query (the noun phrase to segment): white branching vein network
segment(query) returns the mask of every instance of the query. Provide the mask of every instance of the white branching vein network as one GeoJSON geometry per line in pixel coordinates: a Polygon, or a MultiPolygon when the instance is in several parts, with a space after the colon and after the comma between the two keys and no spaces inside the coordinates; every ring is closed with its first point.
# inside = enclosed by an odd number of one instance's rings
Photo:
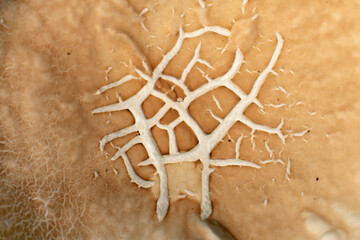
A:
{"type": "MultiPolygon", "coordinates": [[[[146,85],[134,95],[124,101],[120,97],[117,103],[100,107],[92,111],[93,114],[102,113],[109,113],[114,111],[129,110],[135,118],[135,124],[111,133],[103,137],[100,142],[100,149],[104,152],[104,147],[113,140],[135,132],[139,134],[122,147],[112,156],[111,160],[122,158],[132,182],[136,183],[139,187],[148,188],[152,187],[156,182],[144,180],[137,175],[126,153],[135,144],[142,143],[146,149],[149,158],[137,165],[142,166],[154,165],[159,178],[160,192],[156,207],[156,212],[160,222],[167,214],[169,206],[168,179],[165,164],[200,161],[202,163],[201,218],[206,219],[212,214],[212,205],[210,197],[210,175],[214,171],[213,167],[240,166],[256,168],[262,167],[252,162],[240,159],[240,148],[242,137],[238,138],[236,142],[236,157],[232,159],[211,159],[210,154],[215,146],[225,137],[231,127],[238,121],[250,127],[253,132],[262,131],[271,134],[276,134],[285,144],[285,137],[282,132],[283,120],[275,128],[255,123],[244,115],[244,111],[253,103],[262,108],[263,106],[257,98],[259,92],[264,82],[276,63],[282,49],[283,41],[281,35],[277,33],[277,44],[270,61],[267,66],[257,78],[249,94],[245,93],[241,88],[232,81],[233,77],[239,72],[244,57],[241,51],[237,49],[231,68],[223,75],[213,79],[207,76],[208,82],[195,90],[191,91],[185,83],[188,75],[197,62],[208,65],[208,62],[200,58],[201,41],[197,46],[194,56],[183,71],[180,79],[163,73],[170,61],[177,55],[186,39],[195,38],[210,32],[230,38],[231,33],[228,29],[217,26],[207,26],[192,32],[186,32],[180,27],[178,40],[172,49],[165,55],[150,75],[137,68],[135,70],[138,76],[128,75],[117,81],[104,86],[97,91],[98,95],[110,89],[121,85],[133,79],[141,78],[147,81],[146,85]],[[220,123],[216,129],[209,134],[205,133],[198,123],[193,119],[188,111],[188,107],[194,100],[219,87],[225,87],[233,91],[241,99],[224,119],[214,116],[220,123]],[[180,122],[185,122],[194,131],[199,143],[192,149],[186,152],[180,152],[176,140],[174,129],[180,122]],[[155,83],[161,78],[169,81],[183,89],[186,97],[180,101],[174,101],[165,94],[155,89],[155,83]],[[151,127],[156,126],[167,131],[169,136],[169,154],[162,155],[151,133],[151,127]],[[166,103],[152,118],[146,118],[141,105],[151,94],[166,103]],[[168,125],[161,124],[160,120],[171,108],[176,110],[180,116],[168,125]]],[[[147,66],[146,62],[142,63],[147,66]]]]}

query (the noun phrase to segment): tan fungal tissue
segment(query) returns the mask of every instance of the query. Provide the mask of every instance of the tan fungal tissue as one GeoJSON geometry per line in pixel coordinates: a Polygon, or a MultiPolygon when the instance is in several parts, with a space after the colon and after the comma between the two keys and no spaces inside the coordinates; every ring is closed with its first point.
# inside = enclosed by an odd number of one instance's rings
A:
{"type": "Polygon", "coordinates": [[[233,0],[147,0],[19,1],[3,0],[0,6],[0,239],[237,239],[360,240],[360,93],[360,26],[359,1],[233,0]]]}

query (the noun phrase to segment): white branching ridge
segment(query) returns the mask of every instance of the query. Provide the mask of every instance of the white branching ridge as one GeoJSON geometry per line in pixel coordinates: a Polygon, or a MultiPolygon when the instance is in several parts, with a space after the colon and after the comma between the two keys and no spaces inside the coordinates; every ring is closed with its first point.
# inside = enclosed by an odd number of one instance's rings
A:
{"type": "MultiPolygon", "coordinates": [[[[260,73],[248,95],[236,84],[232,80],[239,71],[244,59],[242,52],[238,48],[235,54],[232,66],[225,74],[214,79],[207,76],[208,82],[192,92],[184,82],[196,63],[205,64],[208,68],[213,68],[210,63],[200,57],[201,41],[194,51],[194,55],[183,71],[180,79],[163,73],[168,64],[178,53],[181,49],[185,40],[191,38],[195,38],[208,33],[216,34],[229,38],[231,34],[230,30],[217,26],[207,26],[192,32],[185,32],[180,27],[178,40],[170,51],[165,54],[150,76],[136,67],[135,71],[139,76],[127,75],[119,80],[103,86],[96,93],[101,94],[112,88],[119,86],[133,79],[143,78],[148,83],[134,95],[123,102],[119,97],[119,103],[103,106],[92,111],[93,114],[100,113],[108,113],[127,109],[132,113],[135,119],[134,125],[119,130],[103,137],[100,141],[100,149],[104,152],[104,147],[113,140],[127,135],[136,131],[137,135],[122,147],[115,147],[119,150],[112,156],[111,160],[122,158],[131,180],[140,187],[148,188],[153,186],[155,182],[146,180],[137,175],[126,153],[134,145],[140,143],[144,145],[149,158],[137,165],[142,166],[154,165],[159,178],[160,192],[156,208],[157,216],[160,222],[166,216],[169,206],[168,184],[165,164],[200,161],[202,165],[201,218],[206,219],[212,214],[212,205],[210,195],[210,176],[216,167],[234,166],[260,168],[258,164],[240,159],[240,147],[243,136],[236,140],[236,157],[232,159],[211,159],[210,154],[216,145],[227,135],[230,128],[237,122],[241,122],[252,129],[252,133],[259,131],[277,135],[285,144],[285,137],[282,132],[283,120],[275,128],[255,123],[244,115],[245,110],[253,103],[262,108],[262,103],[256,98],[264,82],[276,63],[282,50],[283,42],[281,35],[277,33],[277,44],[270,61],[266,68],[260,73]],[[241,99],[225,118],[220,118],[210,112],[219,123],[218,127],[208,135],[191,116],[188,110],[190,104],[199,97],[219,87],[225,87],[231,90],[241,99]],[[197,146],[186,152],[179,152],[174,129],[180,122],[185,122],[194,132],[198,140],[197,146]],[[155,84],[161,77],[183,89],[186,97],[180,101],[174,101],[165,94],[155,89],[155,84]],[[143,101],[151,95],[157,97],[165,103],[161,109],[151,118],[147,119],[141,107],[143,101]],[[155,126],[167,131],[169,138],[169,154],[162,155],[152,134],[150,129],[155,126]],[[176,120],[167,125],[161,124],[160,120],[171,108],[177,111],[179,116],[176,120]]],[[[222,111],[220,103],[215,96],[213,98],[218,108],[222,111]]],[[[143,65],[148,66],[143,60],[143,65]]]]}

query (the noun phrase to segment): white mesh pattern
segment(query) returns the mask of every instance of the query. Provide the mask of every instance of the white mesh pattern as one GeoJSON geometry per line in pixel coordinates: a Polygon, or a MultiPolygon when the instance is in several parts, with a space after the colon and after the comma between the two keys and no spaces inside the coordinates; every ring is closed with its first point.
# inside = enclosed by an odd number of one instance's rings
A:
{"type": "MultiPolygon", "coordinates": [[[[118,81],[103,86],[96,93],[101,94],[110,89],[121,85],[135,78],[141,78],[147,81],[146,85],[133,96],[124,101],[120,97],[118,103],[97,108],[91,113],[106,113],[128,109],[133,115],[135,119],[135,124],[104,136],[100,142],[100,149],[104,152],[104,146],[113,140],[133,132],[139,132],[138,136],[134,138],[121,148],[111,159],[114,160],[122,157],[131,180],[139,186],[146,188],[152,187],[156,182],[144,180],[136,174],[126,153],[129,148],[138,143],[142,143],[147,151],[149,158],[138,165],[141,166],[153,165],[159,177],[160,193],[157,202],[157,215],[160,222],[166,216],[169,205],[167,174],[165,164],[184,162],[194,162],[199,160],[202,164],[201,218],[206,219],[212,214],[212,207],[210,193],[210,175],[214,171],[213,167],[240,166],[260,168],[258,164],[245,160],[239,159],[241,136],[236,142],[236,157],[232,159],[211,159],[210,154],[214,148],[227,134],[230,128],[238,121],[246,125],[252,129],[252,134],[256,131],[261,131],[271,134],[276,134],[285,144],[285,137],[282,132],[283,120],[275,128],[255,123],[244,115],[244,111],[253,103],[262,108],[262,104],[257,98],[259,92],[268,75],[273,69],[282,50],[283,40],[279,33],[277,33],[277,44],[270,61],[265,69],[259,74],[248,96],[237,84],[231,81],[239,71],[244,59],[242,52],[238,48],[235,54],[232,66],[225,74],[215,79],[207,78],[208,82],[192,92],[185,83],[188,75],[197,62],[212,67],[206,60],[200,58],[201,42],[196,48],[193,57],[183,71],[180,79],[173,76],[165,75],[163,72],[169,63],[181,49],[185,40],[191,38],[195,38],[210,32],[227,37],[231,37],[231,32],[227,29],[217,26],[208,26],[192,32],[184,32],[180,27],[178,40],[174,46],[162,59],[150,75],[136,68],[137,76],[127,75],[118,81]],[[192,118],[188,110],[190,104],[199,97],[219,87],[225,87],[231,90],[241,99],[224,119],[217,117],[211,112],[212,116],[220,123],[216,129],[209,134],[205,133],[198,123],[192,118]],[[177,146],[174,129],[180,122],[184,122],[194,131],[199,143],[194,148],[186,152],[180,152],[177,146]],[[186,97],[180,101],[173,101],[165,94],[155,89],[155,84],[161,77],[183,89],[186,97]],[[151,133],[151,128],[156,126],[167,131],[169,136],[169,154],[161,155],[156,142],[151,133]],[[146,118],[141,105],[151,94],[166,103],[152,118],[146,118]],[[160,119],[172,108],[178,112],[179,118],[167,125],[160,124],[160,119]]],[[[214,97],[217,106],[221,109],[219,101],[214,97]]],[[[144,66],[148,66],[146,62],[142,62],[144,66]]]]}

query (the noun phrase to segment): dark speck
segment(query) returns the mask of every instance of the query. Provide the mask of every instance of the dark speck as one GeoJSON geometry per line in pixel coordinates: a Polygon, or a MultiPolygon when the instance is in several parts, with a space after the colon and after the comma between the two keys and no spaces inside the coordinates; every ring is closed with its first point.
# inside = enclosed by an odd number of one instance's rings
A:
{"type": "Polygon", "coordinates": [[[311,131],[312,130],[308,130],[307,133],[310,133],[311,131]]]}
{"type": "Polygon", "coordinates": [[[69,51],[67,54],[68,56],[72,54],[70,53],[69,51]]]}
{"type": "Polygon", "coordinates": [[[316,181],[319,181],[319,177],[318,178],[317,176],[316,181]]]}
{"type": "Polygon", "coordinates": [[[228,141],[229,142],[231,142],[230,138],[228,141]]]}
{"type": "Polygon", "coordinates": [[[108,169],[104,170],[107,172],[108,172],[108,169]]]}

